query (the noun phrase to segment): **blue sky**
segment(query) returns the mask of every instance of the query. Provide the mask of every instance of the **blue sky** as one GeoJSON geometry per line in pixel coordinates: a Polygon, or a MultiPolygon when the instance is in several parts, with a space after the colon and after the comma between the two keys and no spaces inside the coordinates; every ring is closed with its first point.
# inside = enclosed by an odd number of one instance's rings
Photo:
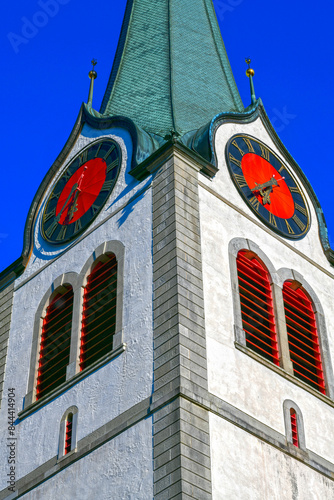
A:
{"type": "MultiPolygon", "coordinates": [[[[126,1],[50,0],[17,0],[11,3],[3,2],[0,8],[2,22],[0,30],[2,53],[1,103],[2,185],[0,200],[0,270],[4,269],[21,255],[24,225],[30,205],[41,181],[66,142],[74,124],[82,102],[87,100],[89,85],[88,73],[92,57],[98,60],[94,107],[99,109],[111,68],[121,26],[126,1]]],[[[334,244],[334,223],[332,165],[333,124],[331,115],[333,106],[333,83],[332,24],[334,5],[330,1],[320,4],[305,0],[266,2],[262,0],[214,0],[218,19],[237,84],[245,105],[249,105],[249,82],[245,75],[245,57],[251,56],[255,74],[256,95],[261,98],[283,142],[308,177],[321,203],[328,227],[332,248],[334,244]]]]}

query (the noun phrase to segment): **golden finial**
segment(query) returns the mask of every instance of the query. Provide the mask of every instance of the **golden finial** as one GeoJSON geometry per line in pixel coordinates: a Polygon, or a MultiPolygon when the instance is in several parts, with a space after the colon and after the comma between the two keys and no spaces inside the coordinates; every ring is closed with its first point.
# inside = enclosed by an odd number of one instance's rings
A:
{"type": "Polygon", "coordinates": [[[255,71],[250,67],[251,60],[250,58],[246,58],[246,60],[245,60],[248,66],[248,70],[247,68],[246,73],[247,76],[250,80],[251,100],[252,104],[254,104],[256,103],[256,99],[254,87],[253,76],[255,75],[255,71]]]}
{"type": "Polygon", "coordinates": [[[97,62],[94,58],[91,62],[92,66],[92,70],[89,73],[89,77],[90,79],[94,78],[95,79],[97,78],[97,74],[95,70],[95,66],[97,65],[97,62]]]}
{"type": "Polygon", "coordinates": [[[87,103],[89,107],[92,107],[93,97],[94,80],[97,78],[97,74],[95,70],[95,65],[96,67],[97,62],[94,58],[91,62],[92,64],[92,69],[89,73],[89,77],[91,81],[90,84],[90,88],[89,92],[88,101],[87,103]]]}
{"type": "Polygon", "coordinates": [[[255,75],[255,71],[254,70],[250,68],[251,59],[249,58],[248,58],[245,60],[248,65],[248,70],[247,68],[246,73],[247,77],[253,76],[255,75]]]}

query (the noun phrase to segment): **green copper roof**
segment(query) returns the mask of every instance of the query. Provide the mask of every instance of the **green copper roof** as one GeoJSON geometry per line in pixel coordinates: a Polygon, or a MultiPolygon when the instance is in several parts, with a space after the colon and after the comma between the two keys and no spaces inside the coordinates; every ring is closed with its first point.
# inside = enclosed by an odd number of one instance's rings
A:
{"type": "Polygon", "coordinates": [[[182,135],[189,131],[197,129],[213,118],[217,113],[231,111],[242,112],[244,108],[233,76],[217,21],[212,0],[128,0],[120,38],[110,78],[101,108],[101,113],[108,116],[121,115],[129,118],[148,132],[164,136],[175,130],[182,135]]]}

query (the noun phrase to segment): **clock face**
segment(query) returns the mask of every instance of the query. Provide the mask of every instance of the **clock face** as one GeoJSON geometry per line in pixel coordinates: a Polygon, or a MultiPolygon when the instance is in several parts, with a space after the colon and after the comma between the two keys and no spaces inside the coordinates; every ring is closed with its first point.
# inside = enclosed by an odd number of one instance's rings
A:
{"type": "Polygon", "coordinates": [[[263,143],[250,136],[240,134],[232,137],[229,141],[226,148],[226,160],[232,178],[237,188],[248,205],[261,220],[274,231],[290,239],[300,239],[307,233],[310,223],[309,213],[305,199],[298,185],[285,164],[263,143]]]}
{"type": "Polygon", "coordinates": [[[66,242],[79,235],[99,213],[110,194],[117,180],[121,164],[121,152],[116,142],[110,139],[105,139],[97,141],[82,151],[75,157],[57,182],[48,199],[42,218],[42,235],[48,242],[56,244],[66,242]]]}

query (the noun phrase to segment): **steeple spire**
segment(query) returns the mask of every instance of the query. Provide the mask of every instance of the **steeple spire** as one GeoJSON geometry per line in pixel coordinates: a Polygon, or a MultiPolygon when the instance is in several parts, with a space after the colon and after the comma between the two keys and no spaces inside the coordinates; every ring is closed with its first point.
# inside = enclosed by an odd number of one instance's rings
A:
{"type": "Polygon", "coordinates": [[[197,129],[204,125],[220,112],[229,111],[242,112],[244,108],[232,73],[211,0],[128,0],[120,38],[110,78],[100,111],[106,116],[121,115],[130,118],[146,131],[165,137],[172,130],[182,135],[189,131],[197,129]]]}

